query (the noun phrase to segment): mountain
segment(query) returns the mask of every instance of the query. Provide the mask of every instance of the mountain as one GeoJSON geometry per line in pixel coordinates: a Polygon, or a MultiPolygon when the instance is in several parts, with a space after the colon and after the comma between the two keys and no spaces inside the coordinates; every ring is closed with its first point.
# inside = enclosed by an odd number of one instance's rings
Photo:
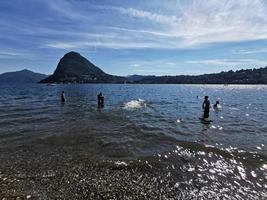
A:
{"type": "Polygon", "coordinates": [[[42,83],[121,83],[125,81],[124,77],[115,76],[107,74],[84,57],[79,54],[80,53],[74,52],[73,51],[64,55],[60,60],[55,71],[52,75],[41,81],[39,82],[42,83]]]}
{"type": "Polygon", "coordinates": [[[41,80],[47,77],[47,75],[42,74],[33,72],[26,69],[23,70],[14,72],[9,72],[1,74],[0,75],[0,83],[37,83],[41,80]]]}
{"type": "Polygon", "coordinates": [[[146,76],[137,81],[134,81],[134,83],[153,84],[267,84],[267,67],[263,68],[255,69],[250,69],[244,70],[244,69],[236,71],[232,71],[210,74],[199,75],[193,76],[188,75],[170,76],[146,76]]]}
{"type": "Polygon", "coordinates": [[[137,75],[135,74],[136,75],[131,75],[126,77],[128,82],[133,82],[140,81],[145,78],[152,77],[152,76],[137,75]]]}

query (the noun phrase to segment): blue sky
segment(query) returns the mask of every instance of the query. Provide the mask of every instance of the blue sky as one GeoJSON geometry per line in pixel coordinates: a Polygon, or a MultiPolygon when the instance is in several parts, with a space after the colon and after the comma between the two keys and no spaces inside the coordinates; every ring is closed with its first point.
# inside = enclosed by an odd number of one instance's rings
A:
{"type": "Polygon", "coordinates": [[[132,1],[116,0],[8,0],[0,0],[0,73],[18,70],[26,68],[38,72],[49,74],[53,73],[60,58],[69,51],[77,51],[108,73],[118,75],[142,74],[147,75],[170,75],[210,73],[245,68],[263,67],[267,66],[267,1],[261,0],[139,0],[132,1]]]}

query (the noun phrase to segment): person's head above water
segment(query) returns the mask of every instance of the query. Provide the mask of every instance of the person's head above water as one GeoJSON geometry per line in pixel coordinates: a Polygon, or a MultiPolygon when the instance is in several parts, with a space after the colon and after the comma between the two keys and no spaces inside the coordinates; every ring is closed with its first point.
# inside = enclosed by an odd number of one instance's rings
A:
{"type": "Polygon", "coordinates": [[[209,96],[205,96],[204,99],[207,100],[208,100],[209,96]]]}
{"type": "Polygon", "coordinates": [[[216,104],[219,104],[219,101],[217,99],[216,104]]]}

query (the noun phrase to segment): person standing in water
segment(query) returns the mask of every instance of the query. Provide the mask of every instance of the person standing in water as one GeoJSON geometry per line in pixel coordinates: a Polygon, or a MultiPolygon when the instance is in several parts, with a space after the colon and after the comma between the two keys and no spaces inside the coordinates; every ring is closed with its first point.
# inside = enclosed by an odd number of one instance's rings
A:
{"type": "Polygon", "coordinates": [[[218,99],[214,105],[213,104],[214,108],[218,108],[219,103],[218,99]]]}
{"type": "Polygon", "coordinates": [[[61,96],[61,101],[62,103],[66,102],[65,94],[64,91],[62,91],[61,96]]]}
{"type": "Polygon", "coordinates": [[[98,107],[104,107],[104,97],[101,92],[97,95],[98,103],[98,107]]]}
{"type": "Polygon", "coordinates": [[[217,113],[219,112],[220,105],[218,104],[220,104],[218,100],[217,100],[215,104],[214,103],[213,108],[216,114],[217,113]]]}
{"type": "Polygon", "coordinates": [[[202,108],[204,111],[203,119],[206,120],[208,120],[209,116],[210,105],[210,101],[207,99],[210,97],[206,96],[205,95],[204,101],[202,105],[202,108]]]}

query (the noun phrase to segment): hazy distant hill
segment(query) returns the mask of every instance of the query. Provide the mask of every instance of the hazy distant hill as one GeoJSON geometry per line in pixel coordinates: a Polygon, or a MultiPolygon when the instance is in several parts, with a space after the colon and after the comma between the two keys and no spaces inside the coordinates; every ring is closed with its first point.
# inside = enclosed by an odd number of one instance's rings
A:
{"type": "Polygon", "coordinates": [[[126,77],[128,82],[133,82],[140,81],[145,78],[151,77],[155,77],[154,76],[150,76],[138,75],[131,75],[126,77]]]}
{"type": "Polygon", "coordinates": [[[239,70],[235,72],[231,70],[232,71],[211,74],[207,74],[194,76],[185,75],[173,76],[148,76],[142,77],[144,78],[139,77],[140,79],[132,82],[136,83],[157,84],[267,84],[267,67],[263,68],[242,70],[239,70]]]}
{"type": "Polygon", "coordinates": [[[123,77],[115,76],[107,74],[84,57],[82,56],[78,53],[72,51],[68,53],[63,56],[58,64],[54,74],[41,81],[41,83],[117,83],[124,82],[126,79],[123,77]]]}
{"type": "Polygon", "coordinates": [[[1,74],[0,75],[0,83],[37,83],[41,80],[47,77],[47,75],[42,74],[33,72],[26,69],[23,70],[14,72],[9,72],[1,74]]]}

